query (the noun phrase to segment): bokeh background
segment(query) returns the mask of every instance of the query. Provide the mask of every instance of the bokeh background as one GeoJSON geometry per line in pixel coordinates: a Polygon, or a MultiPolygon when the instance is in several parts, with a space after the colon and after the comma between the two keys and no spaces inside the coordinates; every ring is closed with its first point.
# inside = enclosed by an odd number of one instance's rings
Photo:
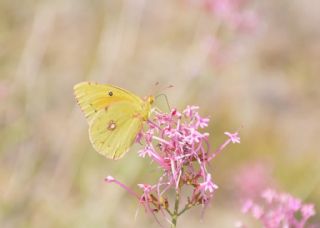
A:
{"type": "Polygon", "coordinates": [[[314,203],[319,214],[312,219],[313,223],[319,223],[320,205],[320,63],[320,2],[316,0],[305,1],[291,0],[232,1],[202,0],[112,0],[100,1],[96,0],[36,1],[0,0],[0,227],[158,227],[157,223],[141,209],[136,201],[118,186],[106,184],[103,180],[105,176],[112,175],[138,191],[136,183],[156,182],[157,169],[144,159],[138,157],[134,146],[125,158],[118,161],[107,160],[94,151],[89,142],[86,122],[73,96],[72,85],[85,80],[114,84],[132,91],[141,96],[150,95],[158,89],[154,84],[159,81],[160,86],[175,85],[165,92],[172,106],[182,110],[187,104],[200,105],[200,113],[211,118],[209,131],[212,146],[216,147],[226,139],[225,131],[236,131],[240,126],[241,144],[230,145],[211,165],[212,176],[219,187],[214,200],[201,221],[201,208],[194,209],[181,217],[179,223],[180,227],[233,227],[236,220],[242,220],[251,227],[260,227],[246,216],[241,214],[238,199],[239,185],[246,185],[245,181],[241,181],[241,173],[246,172],[257,174],[253,179],[263,180],[310,203],[314,203]],[[213,6],[214,2],[223,4],[213,6]]]}

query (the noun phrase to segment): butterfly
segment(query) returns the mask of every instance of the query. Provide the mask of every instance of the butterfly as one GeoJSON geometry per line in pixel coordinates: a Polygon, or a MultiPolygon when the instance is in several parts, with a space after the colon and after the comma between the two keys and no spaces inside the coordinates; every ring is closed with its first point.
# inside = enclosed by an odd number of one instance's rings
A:
{"type": "Polygon", "coordinates": [[[86,118],[89,125],[89,136],[91,143],[96,151],[108,158],[116,160],[124,156],[128,151],[135,140],[137,135],[141,130],[145,121],[147,121],[151,113],[151,107],[154,101],[154,96],[149,96],[145,99],[143,99],[133,93],[119,87],[108,84],[101,84],[90,82],[82,82],[74,85],[74,92],[76,99],[86,118]]]}

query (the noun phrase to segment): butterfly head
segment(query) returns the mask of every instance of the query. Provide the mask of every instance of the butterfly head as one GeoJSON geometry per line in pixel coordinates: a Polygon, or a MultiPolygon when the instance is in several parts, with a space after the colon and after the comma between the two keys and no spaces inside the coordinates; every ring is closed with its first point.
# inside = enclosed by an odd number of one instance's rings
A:
{"type": "Polygon", "coordinates": [[[148,104],[149,103],[151,106],[153,104],[155,99],[154,96],[148,96],[146,100],[148,104]]]}
{"type": "Polygon", "coordinates": [[[143,104],[142,105],[142,110],[144,110],[143,115],[143,120],[147,120],[149,118],[151,110],[151,107],[154,102],[155,99],[154,96],[147,96],[149,97],[145,97],[144,100],[143,104]]]}

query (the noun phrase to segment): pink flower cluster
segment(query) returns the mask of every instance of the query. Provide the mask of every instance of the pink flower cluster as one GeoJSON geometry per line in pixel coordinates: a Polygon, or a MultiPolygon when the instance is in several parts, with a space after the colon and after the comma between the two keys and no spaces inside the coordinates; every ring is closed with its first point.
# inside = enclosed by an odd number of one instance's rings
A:
{"type": "MultiPolygon", "coordinates": [[[[230,143],[241,143],[237,133],[232,134],[227,132],[228,139],[215,151],[211,152],[208,139],[209,133],[199,131],[208,126],[209,119],[201,117],[198,112],[198,107],[194,106],[189,106],[181,112],[174,109],[170,113],[166,113],[155,111],[152,116],[147,122],[147,127],[137,136],[137,140],[143,147],[138,153],[141,158],[150,158],[160,169],[162,173],[157,183],[152,185],[148,184],[137,184],[143,193],[140,195],[136,193],[128,187],[111,177],[107,177],[105,181],[115,183],[125,189],[130,193],[135,196],[148,212],[154,213],[160,211],[165,211],[171,215],[179,215],[191,207],[198,205],[207,205],[213,197],[215,191],[218,187],[213,181],[212,176],[207,169],[207,164],[230,143]],[[185,205],[179,212],[170,210],[171,205],[168,197],[170,190],[176,194],[176,197],[182,197],[182,187],[191,188],[190,195],[184,197],[185,205]]],[[[175,207],[175,211],[179,206],[176,200],[175,207]]],[[[180,204],[182,200],[178,199],[180,204]]]]}
{"type": "Polygon", "coordinates": [[[296,198],[291,195],[287,193],[280,193],[272,189],[268,189],[263,191],[259,199],[255,200],[247,200],[244,204],[242,209],[243,213],[250,213],[254,218],[258,220],[262,223],[264,227],[269,228],[277,228],[284,227],[301,228],[305,227],[307,222],[309,218],[315,215],[314,205],[310,204],[303,204],[300,199],[296,198]]]}
{"type": "Polygon", "coordinates": [[[199,108],[194,106],[189,106],[181,113],[174,109],[170,114],[157,112],[153,121],[148,121],[148,128],[140,137],[144,139],[144,143],[145,147],[139,151],[139,156],[143,157],[148,156],[162,168],[164,173],[158,186],[160,190],[162,186],[165,192],[168,186],[173,186],[177,189],[181,180],[184,181],[193,180],[194,184],[198,184],[197,188],[198,190],[202,189],[199,183],[202,178],[203,182],[201,186],[206,185],[205,189],[210,186],[215,186],[212,182],[206,168],[206,164],[208,157],[209,147],[208,138],[209,134],[199,132],[197,128],[203,128],[208,125],[209,119],[200,117],[201,116],[195,111],[199,108]],[[195,171],[193,164],[196,161],[199,165],[199,170],[195,171]]]}

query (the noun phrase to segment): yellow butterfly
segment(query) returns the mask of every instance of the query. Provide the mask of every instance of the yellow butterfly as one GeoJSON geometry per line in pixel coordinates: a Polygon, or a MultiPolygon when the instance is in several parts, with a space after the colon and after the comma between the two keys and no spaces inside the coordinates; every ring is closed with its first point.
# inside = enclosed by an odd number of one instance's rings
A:
{"type": "Polygon", "coordinates": [[[118,159],[124,156],[134,142],[138,133],[142,128],[144,122],[149,118],[151,111],[151,106],[154,100],[154,96],[150,96],[145,99],[142,99],[131,92],[115,86],[107,84],[101,84],[90,82],[82,82],[74,86],[74,92],[78,103],[84,113],[89,125],[89,138],[95,150],[106,157],[112,159],[118,159]]]}

